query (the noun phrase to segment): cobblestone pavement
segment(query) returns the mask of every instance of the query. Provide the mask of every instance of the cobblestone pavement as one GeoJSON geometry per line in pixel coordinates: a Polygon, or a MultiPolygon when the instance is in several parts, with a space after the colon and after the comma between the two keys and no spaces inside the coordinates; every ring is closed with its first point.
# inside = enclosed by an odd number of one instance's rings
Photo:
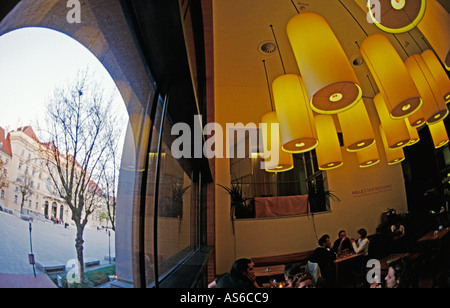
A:
{"type": "MultiPolygon", "coordinates": [[[[33,274],[33,269],[28,260],[28,255],[30,252],[30,246],[29,223],[12,215],[0,212],[0,273],[11,274],[33,274]]],[[[46,222],[32,222],[32,244],[36,262],[42,263],[55,262],[66,265],[68,260],[72,259],[76,259],[75,240],[76,234],[76,226],[71,226],[66,230],[63,225],[56,225],[46,222]]],[[[84,257],[98,259],[103,265],[110,262],[103,259],[109,255],[109,240],[108,233],[104,230],[98,231],[94,228],[86,227],[84,234],[84,257]]],[[[115,234],[111,231],[110,243],[111,247],[111,255],[115,257],[115,234]]],[[[40,273],[36,268],[36,274],[40,273]]]]}

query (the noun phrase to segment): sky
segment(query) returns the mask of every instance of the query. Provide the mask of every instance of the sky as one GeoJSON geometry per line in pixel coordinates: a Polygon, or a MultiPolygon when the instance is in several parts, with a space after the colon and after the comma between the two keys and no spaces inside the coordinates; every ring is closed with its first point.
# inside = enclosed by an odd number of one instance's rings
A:
{"type": "MultiPolygon", "coordinates": [[[[73,79],[79,70],[88,67],[90,72],[94,73],[96,79],[101,82],[104,88],[108,90],[116,88],[115,84],[108,72],[93,54],[89,50],[72,38],[58,31],[41,28],[22,28],[0,36],[0,126],[12,130],[22,126],[32,125],[38,135],[37,122],[45,119],[45,110],[46,100],[57,86],[73,79]]],[[[114,103],[117,108],[117,112],[123,113],[126,118],[126,108],[119,93],[114,103]]]]}

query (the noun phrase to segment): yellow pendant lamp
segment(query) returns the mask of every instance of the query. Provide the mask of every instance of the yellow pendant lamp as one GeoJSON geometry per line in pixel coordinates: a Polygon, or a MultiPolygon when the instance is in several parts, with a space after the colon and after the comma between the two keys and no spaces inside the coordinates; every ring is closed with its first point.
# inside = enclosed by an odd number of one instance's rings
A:
{"type": "Polygon", "coordinates": [[[309,97],[311,107],[315,112],[323,114],[335,114],[348,109],[358,103],[362,95],[362,92],[359,83],[346,55],[331,28],[323,17],[313,12],[303,12],[293,17],[288,23],[287,28],[287,34],[309,97]]]}
{"type": "Polygon", "coordinates": [[[450,70],[450,14],[439,4],[437,0],[428,0],[427,3],[426,11],[422,20],[417,27],[422,33],[433,48],[447,70],[450,70]]]}
{"type": "Polygon", "coordinates": [[[444,100],[447,104],[450,103],[450,80],[446,72],[441,63],[432,50],[430,49],[424,51],[421,55],[428,67],[437,84],[438,87],[444,100]]]}
{"type": "Polygon", "coordinates": [[[380,124],[379,128],[386,157],[388,165],[393,165],[399,163],[405,159],[404,152],[402,148],[398,148],[393,150],[388,147],[387,139],[386,136],[385,131],[382,124],[380,124]]]}
{"type": "Polygon", "coordinates": [[[426,122],[425,117],[421,108],[419,108],[413,114],[408,117],[408,121],[410,125],[417,128],[422,126],[426,124],[426,122]]]}
{"type": "Polygon", "coordinates": [[[272,84],[275,108],[280,125],[280,134],[282,149],[287,152],[292,153],[300,153],[312,150],[318,145],[318,139],[312,111],[309,106],[305,89],[301,77],[294,74],[285,74],[275,79],[272,84]]]}
{"type": "Polygon", "coordinates": [[[421,96],[423,103],[421,109],[424,115],[426,121],[430,124],[443,120],[448,115],[448,110],[440,90],[436,82],[427,65],[421,56],[416,54],[411,56],[406,59],[405,64],[421,96]]]}
{"type": "Polygon", "coordinates": [[[408,146],[414,145],[415,144],[420,141],[420,139],[417,128],[411,126],[407,121],[406,124],[408,128],[410,136],[410,143],[409,141],[408,146]]]}
{"type": "Polygon", "coordinates": [[[390,117],[388,110],[384,101],[384,96],[379,92],[374,98],[374,103],[382,125],[383,125],[388,146],[389,149],[394,149],[401,148],[405,146],[410,142],[411,138],[407,125],[406,120],[404,119],[395,120],[390,117]]]}
{"type": "Polygon", "coordinates": [[[394,119],[398,119],[407,117],[414,113],[423,104],[419,93],[401,58],[387,37],[382,34],[373,34],[365,38],[361,45],[361,52],[366,63],[373,76],[378,87],[383,95],[390,116],[394,119]]]}
{"type": "Polygon", "coordinates": [[[346,111],[337,114],[342,131],[344,140],[344,144],[346,145],[347,151],[352,152],[358,151],[374,145],[375,141],[375,137],[369,117],[363,100],[360,100],[354,107],[346,111]]]}
{"type": "Polygon", "coordinates": [[[368,0],[367,5],[369,8],[369,16],[374,24],[383,31],[390,33],[403,33],[412,30],[422,19],[424,15],[426,7],[426,0],[368,0]]]}
{"type": "Polygon", "coordinates": [[[433,141],[435,148],[439,148],[449,143],[449,138],[445,125],[446,124],[442,121],[439,122],[434,124],[430,124],[428,125],[433,141]]]}
{"type": "Polygon", "coordinates": [[[328,170],[340,167],[343,163],[342,153],[340,147],[339,141],[336,129],[333,118],[331,115],[316,114],[315,117],[315,122],[318,136],[319,140],[319,144],[316,148],[316,153],[318,165],[320,170],[328,170]]]}
{"type": "Polygon", "coordinates": [[[261,123],[267,124],[267,129],[263,129],[262,132],[264,147],[264,154],[265,170],[268,172],[282,172],[290,170],[294,168],[293,156],[289,153],[282,151],[280,144],[279,134],[279,130],[272,130],[272,124],[278,124],[278,121],[276,112],[271,112],[264,114],[261,120],[261,123]],[[278,150],[278,160],[273,156],[278,150]]]}
{"type": "Polygon", "coordinates": [[[360,168],[364,168],[376,165],[380,162],[379,154],[378,151],[377,146],[373,146],[366,148],[357,152],[356,152],[358,163],[360,168]]]}

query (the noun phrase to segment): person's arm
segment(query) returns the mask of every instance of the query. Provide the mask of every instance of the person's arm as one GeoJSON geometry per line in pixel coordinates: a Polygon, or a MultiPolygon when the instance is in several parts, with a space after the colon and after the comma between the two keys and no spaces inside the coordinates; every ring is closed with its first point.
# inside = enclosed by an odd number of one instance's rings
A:
{"type": "Polygon", "coordinates": [[[216,288],[217,284],[216,285],[216,280],[214,280],[214,281],[209,284],[208,283],[208,288],[216,288]]]}
{"type": "Polygon", "coordinates": [[[360,241],[360,245],[358,246],[355,241],[352,243],[355,253],[358,253],[365,252],[367,247],[369,243],[367,239],[364,239],[360,241]]]}

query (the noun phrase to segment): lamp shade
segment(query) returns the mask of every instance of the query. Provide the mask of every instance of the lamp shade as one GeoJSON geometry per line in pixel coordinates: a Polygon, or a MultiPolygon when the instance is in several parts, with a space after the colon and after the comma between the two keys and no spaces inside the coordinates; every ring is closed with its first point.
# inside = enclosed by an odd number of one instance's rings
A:
{"type": "Polygon", "coordinates": [[[368,3],[369,11],[369,15],[375,25],[383,31],[391,33],[401,33],[409,31],[415,27],[422,19],[424,15],[426,6],[426,0],[369,0],[368,3]]]}
{"type": "Polygon", "coordinates": [[[440,90],[436,82],[427,65],[421,56],[416,54],[411,56],[406,59],[405,64],[421,96],[423,103],[421,108],[426,121],[430,124],[444,119],[448,115],[448,110],[440,90]]]}
{"type": "Polygon", "coordinates": [[[339,120],[340,126],[342,130],[344,143],[348,152],[353,152],[361,150],[371,146],[375,143],[375,138],[370,119],[363,100],[361,100],[355,106],[348,110],[340,113],[337,115],[339,120]]]}
{"type": "Polygon", "coordinates": [[[362,93],[359,83],[346,55],[331,28],[323,17],[313,12],[303,12],[290,19],[287,26],[287,34],[309,97],[311,107],[315,112],[325,114],[334,114],[348,109],[355,105],[360,100],[362,93]]]}
{"type": "Polygon", "coordinates": [[[419,136],[417,128],[411,126],[407,121],[406,124],[408,128],[410,136],[410,140],[408,144],[408,146],[414,145],[415,144],[420,141],[420,136],[419,136]]]}
{"type": "Polygon", "coordinates": [[[423,59],[427,65],[438,87],[445,102],[448,103],[450,102],[450,80],[445,70],[436,56],[434,52],[430,49],[424,51],[421,55],[423,59]]]}
{"type": "Polygon", "coordinates": [[[314,122],[313,112],[309,106],[305,89],[301,77],[294,74],[285,74],[275,79],[272,86],[275,107],[280,125],[280,132],[281,144],[284,151],[291,153],[299,153],[309,151],[313,149],[318,145],[318,141],[316,129],[314,122]]]}
{"type": "Polygon", "coordinates": [[[388,147],[387,139],[386,136],[385,131],[382,124],[380,124],[379,129],[380,129],[380,133],[382,140],[384,151],[386,156],[387,162],[389,165],[393,165],[399,163],[405,159],[404,152],[402,148],[398,148],[393,150],[388,147]]]}
{"type": "Polygon", "coordinates": [[[417,26],[436,52],[439,58],[444,64],[446,69],[450,71],[450,15],[440,4],[437,0],[428,0],[426,11],[421,21],[417,26]]]}
{"type": "Polygon", "coordinates": [[[405,119],[393,120],[395,119],[390,118],[386,105],[380,92],[374,98],[374,103],[382,125],[383,125],[388,146],[389,149],[394,149],[401,148],[405,146],[410,142],[411,138],[405,119]]]}
{"type": "Polygon", "coordinates": [[[446,124],[442,121],[439,122],[434,124],[430,124],[428,125],[432,138],[435,148],[439,148],[445,145],[449,142],[448,134],[445,125],[446,124]]]}
{"type": "Polygon", "coordinates": [[[261,120],[262,123],[267,124],[267,129],[262,129],[262,134],[264,146],[264,156],[265,170],[269,172],[281,172],[290,170],[294,168],[293,158],[292,154],[282,151],[279,140],[279,130],[272,130],[272,124],[278,124],[277,114],[274,112],[270,112],[265,114],[264,114],[261,120]],[[278,161],[274,156],[274,152],[278,152],[278,161]]]}
{"type": "Polygon", "coordinates": [[[379,154],[378,151],[377,146],[373,146],[366,148],[357,152],[356,153],[359,166],[359,167],[364,168],[376,165],[380,162],[379,154]]]}
{"type": "Polygon", "coordinates": [[[332,115],[325,115],[319,114],[315,116],[315,123],[317,128],[317,132],[319,140],[319,144],[316,148],[316,153],[318,165],[320,170],[326,170],[333,169],[339,167],[343,164],[343,160],[338,137],[336,129],[332,115]]]}
{"type": "Polygon", "coordinates": [[[366,63],[377,85],[384,97],[390,116],[395,119],[403,118],[411,115],[423,104],[419,93],[401,58],[387,37],[382,34],[372,34],[363,40],[361,47],[361,52],[366,63]]]}
{"type": "Polygon", "coordinates": [[[417,128],[422,126],[426,124],[426,122],[425,117],[421,108],[419,108],[413,114],[408,117],[408,121],[410,125],[417,128]]]}

